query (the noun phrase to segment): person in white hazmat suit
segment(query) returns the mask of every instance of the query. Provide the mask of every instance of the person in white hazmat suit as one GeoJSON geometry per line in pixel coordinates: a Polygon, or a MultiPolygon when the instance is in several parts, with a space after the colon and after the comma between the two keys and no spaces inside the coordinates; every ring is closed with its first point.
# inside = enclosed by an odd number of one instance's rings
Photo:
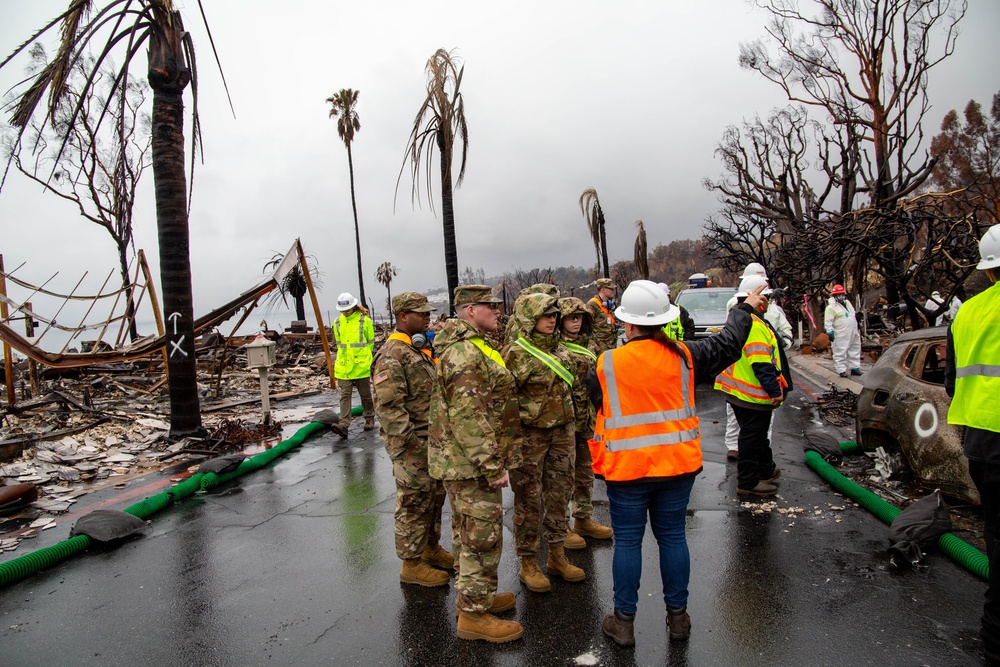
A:
{"type": "MultiPolygon", "coordinates": [[[[770,302],[763,318],[774,328],[780,343],[787,351],[791,347],[793,340],[791,326],[783,310],[776,303],[770,302]]],[[[727,451],[727,460],[735,461],[738,457],[738,440],[740,429],[734,412],[731,405],[727,401],[726,406],[727,418],[725,440],[727,451]]],[[[741,282],[750,276],[759,276],[767,280],[766,269],[759,263],[754,262],[747,265],[741,277],[741,282]]],[[[727,313],[737,305],[738,297],[734,295],[727,303],[727,313]]],[[[771,436],[771,431],[769,427],[768,440],[771,436]]]]}
{"type": "Polygon", "coordinates": [[[846,291],[842,285],[835,284],[824,315],[824,327],[830,339],[835,370],[841,377],[848,377],[848,368],[851,375],[862,376],[860,367],[861,339],[854,307],[847,298],[846,291]]]}
{"type": "MultiPolygon", "coordinates": [[[[949,325],[954,319],[962,303],[958,296],[954,296],[949,303],[947,311],[942,315],[936,318],[933,326],[940,326],[949,325]]],[[[939,291],[935,290],[925,305],[928,308],[937,308],[943,305],[944,301],[939,291]]]]}

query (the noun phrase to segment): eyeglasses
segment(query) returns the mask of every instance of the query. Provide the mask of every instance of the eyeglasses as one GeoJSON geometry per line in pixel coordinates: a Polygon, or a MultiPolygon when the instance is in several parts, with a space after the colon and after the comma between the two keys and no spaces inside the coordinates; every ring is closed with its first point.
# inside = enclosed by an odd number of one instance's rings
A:
{"type": "Polygon", "coordinates": [[[500,304],[491,302],[476,302],[471,305],[488,307],[490,310],[497,311],[500,309],[500,304]]]}

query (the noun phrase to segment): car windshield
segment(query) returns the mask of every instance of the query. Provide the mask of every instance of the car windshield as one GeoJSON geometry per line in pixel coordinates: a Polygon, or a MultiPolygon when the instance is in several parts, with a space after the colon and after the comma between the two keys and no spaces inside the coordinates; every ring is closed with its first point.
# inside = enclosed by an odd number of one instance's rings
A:
{"type": "Polygon", "coordinates": [[[695,290],[685,290],[682,294],[678,296],[677,305],[683,305],[689,312],[710,311],[725,311],[727,303],[735,293],[735,290],[722,292],[705,290],[693,289],[695,290]]]}

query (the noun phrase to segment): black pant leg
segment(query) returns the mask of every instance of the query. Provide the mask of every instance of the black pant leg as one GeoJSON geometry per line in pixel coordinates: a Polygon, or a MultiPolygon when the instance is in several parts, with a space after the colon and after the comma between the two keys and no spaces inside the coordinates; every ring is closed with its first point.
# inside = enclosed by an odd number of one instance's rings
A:
{"type": "Polygon", "coordinates": [[[986,544],[989,566],[989,577],[982,619],[981,633],[987,653],[1000,658],[1000,466],[979,461],[969,461],[970,474],[981,496],[981,506],[984,518],[984,540],[986,544]]]}
{"type": "Polygon", "coordinates": [[[770,424],[771,414],[769,410],[757,410],[733,404],[733,410],[740,427],[740,432],[738,440],[737,483],[739,488],[748,489],[755,487],[761,478],[769,475],[773,467],[767,437],[767,430],[770,424]],[[771,467],[762,470],[761,465],[763,460],[771,467]]]}

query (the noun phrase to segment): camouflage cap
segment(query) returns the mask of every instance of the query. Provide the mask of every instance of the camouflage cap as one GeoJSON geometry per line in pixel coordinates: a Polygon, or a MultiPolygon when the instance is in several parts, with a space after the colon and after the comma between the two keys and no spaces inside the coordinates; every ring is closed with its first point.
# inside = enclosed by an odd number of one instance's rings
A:
{"type": "Polygon", "coordinates": [[[426,296],[417,292],[410,291],[398,294],[392,298],[392,308],[395,313],[401,313],[406,311],[422,313],[429,313],[437,309],[430,305],[426,296]]]}
{"type": "Polygon", "coordinates": [[[585,302],[578,298],[574,297],[561,297],[557,303],[558,307],[562,316],[567,317],[571,315],[578,314],[584,315],[589,320],[590,314],[586,306],[585,302]]]}
{"type": "Polygon", "coordinates": [[[600,278],[596,280],[597,289],[604,288],[611,289],[615,289],[614,283],[611,279],[607,278],[600,278]]]}
{"type": "Polygon", "coordinates": [[[461,285],[455,288],[454,293],[454,301],[456,307],[473,303],[499,303],[502,301],[493,296],[491,288],[486,285],[474,285],[461,285]]]}

